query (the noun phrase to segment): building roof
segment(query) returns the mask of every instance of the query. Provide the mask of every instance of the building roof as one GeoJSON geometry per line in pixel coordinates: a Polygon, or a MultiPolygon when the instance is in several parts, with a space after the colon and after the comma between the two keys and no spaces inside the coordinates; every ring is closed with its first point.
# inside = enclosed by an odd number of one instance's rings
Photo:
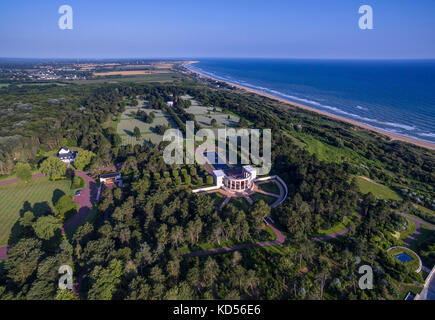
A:
{"type": "Polygon", "coordinates": [[[70,152],[69,148],[68,148],[64,146],[59,150],[59,153],[70,153],[70,152]]]}
{"type": "Polygon", "coordinates": [[[213,175],[217,176],[215,177],[225,176],[225,174],[223,170],[214,170],[213,173],[213,175]]]}
{"type": "Polygon", "coordinates": [[[68,153],[60,153],[58,156],[59,159],[74,159],[76,156],[77,152],[70,152],[68,153]]]}
{"type": "Polygon", "coordinates": [[[251,173],[254,172],[256,172],[256,169],[253,167],[249,165],[245,165],[247,166],[243,166],[243,169],[251,173]]]}
{"type": "Polygon", "coordinates": [[[100,175],[101,180],[102,179],[115,178],[121,175],[120,173],[116,172],[114,173],[109,173],[100,175]]]}

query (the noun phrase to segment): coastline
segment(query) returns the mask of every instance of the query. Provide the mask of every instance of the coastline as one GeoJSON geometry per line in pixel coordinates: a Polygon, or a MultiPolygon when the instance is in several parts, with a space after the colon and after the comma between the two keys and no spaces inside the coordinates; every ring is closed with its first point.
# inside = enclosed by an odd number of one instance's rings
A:
{"type": "Polygon", "coordinates": [[[435,144],[430,142],[425,141],[416,139],[389,132],[385,130],[379,129],[363,123],[337,115],[298,103],[264,92],[227,81],[219,79],[213,77],[196,70],[188,68],[187,65],[197,63],[200,61],[184,61],[183,66],[190,71],[202,77],[218,81],[224,82],[232,86],[250,93],[252,93],[278,101],[293,107],[299,108],[310,111],[338,120],[351,124],[356,126],[388,137],[392,140],[397,140],[405,142],[421,147],[426,148],[430,150],[435,150],[435,144]]]}

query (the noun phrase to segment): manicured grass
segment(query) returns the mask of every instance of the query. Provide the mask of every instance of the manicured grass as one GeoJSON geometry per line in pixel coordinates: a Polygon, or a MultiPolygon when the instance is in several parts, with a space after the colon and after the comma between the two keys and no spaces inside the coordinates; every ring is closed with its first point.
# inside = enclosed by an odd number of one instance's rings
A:
{"type": "Polygon", "coordinates": [[[428,214],[435,216],[435,211],[432,210],[428,208],[424,207],[420,205],[417,205],[418,208],[422,211],[428,214]]]}
{"type": "Polygon", "coordinates": [[[388,252],[388,254],[394,258],[396,262],[404,264],[406,266],[411,270],[416,271],[419,266],[419,261],[417,256],[411,251],[407,249],[403,248],[395,248],[388,252]],[[408,255],[414,259],[411,260],[403,263],[395,257],[396,255],[403,253],[404,253],[408,255]]]}
{"type": "Polygon", "coordinates": [[[255,202],[259,202],[258,201],[262,200],[266,203],[270,205],[274,203],[277,199],[277,198],[272,197],[259,193],[257,193],[249,197],[255,202]]]}
{"type": "Polygon", "coordinates": [[[357,216],[357,213],[355,212],[351,214],[351,216],[346,217],[344,221],[339,223],[328,229],[320,229],[311,237],[315,237],[328,236],[344,229],[345,229],[353,217],[357,216]]]}
{"type": "Polygon", "coordinates": [[[363,194],[366,194],[370,192],[375,196],[379,197],[381,199],[402,200],[401,196],[387,186],[375,183],[367,180],[361,177],[356,177],[356,181],[358,186],[360,190],[363,194]]]}
{"type": "MultiPolygon", "coordinates": [[[[13,226],[20,217],[20,211],[23,210],[25,202],[28,202],[34,210],[39,210],[39,208],[53,207],[53,196],[55,190],[60,190],[66,194],[72,193],[70,189],[71,181],[69,180],[49,181],[49,179],[45,177],[39,177],[41,178],[36,178],[27,184],[23,182],[12,183],[0,186],[0,245],[6,245],[8,241],[11,230],[13,226]],[[34,204],[38,204],[35,209],[34,204]]],[[[26,206],[26,211],[29,210],[26,206]]]]}
{"type": "MultiPolygon", "coordinates": [[[[117,133],[121,136],[123,145],[132,144],[141,144],[144,142],[148,142],[150,138],[152,143],[157,144],[161,142],[164,136],[155,133],[155,128],[159,125],[164,125],[173,127],[177,127],[176,126],[172,119],[168,114],[160,112],[159,114],[156,114],[154,121],[150,124],[134,118],[136,117],[132,113],[136,113],[141,107],[128,107],[120,117],[120,120],[116,127],[117,133]],[[133,135],[134,127],[138,127],[141,133],[141,138],[138,142],[133,135]]],[[[146,112],[147,112],[147,109],[141,109],[146,112]]]]}
{"type": "Polygon", "coordinates": [[[414,222],[412,220],[408,219],[407,218],[408,224],[408,228],[400,233],[400,237],[399,238],[400,240],[404,240],[408,238],[408,237],[416,232],[416,226],[414,222]]]}
{"type": "Polygon", "coordinates": [[[277,194],[279,195],[280,193],[279,189],[275,182],[271,182],[267,183],[259,185],[260,188],[265,191],[268,192],[272,193],[277,194]]]}

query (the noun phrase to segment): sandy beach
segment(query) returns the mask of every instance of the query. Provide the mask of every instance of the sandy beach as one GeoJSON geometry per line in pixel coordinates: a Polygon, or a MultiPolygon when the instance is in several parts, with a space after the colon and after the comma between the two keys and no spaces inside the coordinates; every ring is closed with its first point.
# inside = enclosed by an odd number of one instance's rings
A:
{"type": "MultiPolygon", "coordinates": [[[[228,81],[224,81],[210,76],[189,68],[190,71],[193,72],[202,77],[224,82],[239,89],[252,93],[267,97],[271,99],[279,101],[291,106],[307,110],[338,120],[360,127],[379,134],[387,136],[393,140],[398,140],[406,142],[422,147],[432,150],[435,150],[435,144],[433,143],[411,138],[383,130],[340,116],[336,115],[323,111],[298,103],[288,100],[257,90],[242,86],[228,81]]],[[[186,65],[196,63],[199,61],[187,61],[183,64],[186,65]]]]}

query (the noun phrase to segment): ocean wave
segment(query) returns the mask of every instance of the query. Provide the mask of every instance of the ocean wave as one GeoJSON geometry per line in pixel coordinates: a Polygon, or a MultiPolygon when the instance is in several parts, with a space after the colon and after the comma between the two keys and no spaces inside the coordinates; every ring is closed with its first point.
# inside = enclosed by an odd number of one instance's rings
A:
{"type": "Polygon", "coordinates": [[[357,105],[356,108],[360,110],[366,111],[370,111],[369,110],[368,108],[357,105]]]}
{"type": "MultiPolygon", "coordinates": [[[[220,76],[213,73],[205,71],[199,68],[190,66],[190,68],[195,69],[200,72],[223,81],[228,81],[237,85],[241,85],[246,87],[275,95],[293,101],[301,102],[307,104],[307,105],[325,109],[335,112],[360,121],[375,128],[384,130],[404,135],[404,133],[391,128],[402,129],[408,131],[412,131],[416,130],[416,127],[412,125],[408,125],[389,121],[382,121],[377,119],[365,117],[351,112],[348,112],[337,107],[322,104],[314,100],[291,95],[272,89],[257,85],[251,84],[243,80],[231,80],[226,77],[220,76]],[[369,123],[374,123],[383,126],[389,127],[390,128],[380,127],[375,127],[369,123]]],[[[369,111],[368,108],[357,105],[356,108],[360,110],[369,111]]],[[[426,134],[419,134],[420,136],[431,137],[435,137],[430,133],[426,134]]]]}
{"type": "Polygon", "coordinates": [[[435,133],[416,133],[420,136],[434,138],[435,138],[435,133]]]}

